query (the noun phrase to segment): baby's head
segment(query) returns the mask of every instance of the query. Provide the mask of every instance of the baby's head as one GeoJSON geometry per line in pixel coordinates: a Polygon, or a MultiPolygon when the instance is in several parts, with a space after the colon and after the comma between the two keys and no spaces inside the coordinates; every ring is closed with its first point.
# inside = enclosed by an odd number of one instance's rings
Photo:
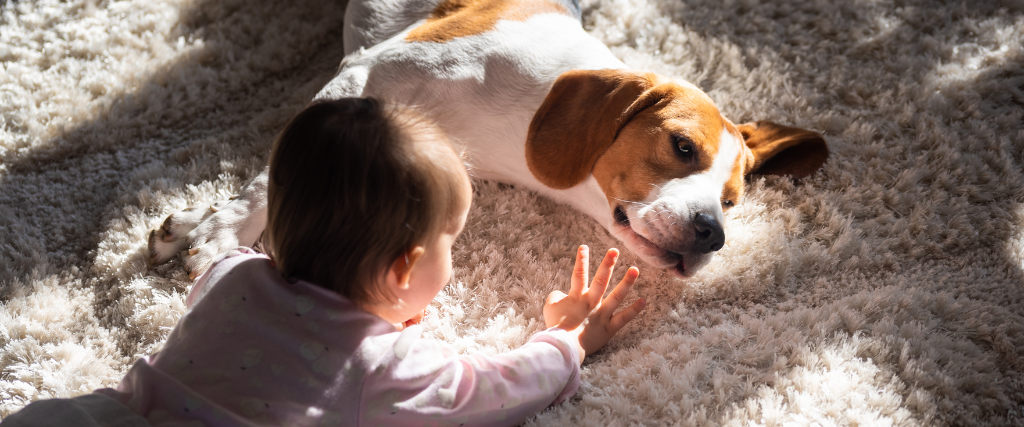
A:
{"type": "Polygon", "coordinates": [[[314,103],[293,118],[274,143],[270,163],[267,245],[283,277],[301,279],[336,291],[358,305],[394,323],[404,322],[423,309],[451,277],[451,244],[463,228],[472,193],[468,174],[452,142],[437,126],[412,109],[384,103],[374,99],[350,98],[314,103]]]}

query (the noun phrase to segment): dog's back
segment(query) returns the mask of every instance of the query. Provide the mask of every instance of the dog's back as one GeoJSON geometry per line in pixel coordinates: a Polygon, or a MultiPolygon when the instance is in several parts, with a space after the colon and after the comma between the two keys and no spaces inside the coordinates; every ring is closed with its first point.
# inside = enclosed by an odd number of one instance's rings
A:
{"type": "Polygon", "coordinates": [[[534,179],[527,167],[523,153],[529,122],[558,76],[571,69],[617,69],[626,67],[602,43],[585,32],[580,23],[580,11],[576,0],[353,0],[346,12],[345,57],[338,75],[317,96],[318,100],[352,96],[370,96],[419,108],[455,139],[466,146],[476,177],[526,185],[552,197],[559,198],[534,179]]]}
{"type": "MultiPolygon", "coordinates": [[[[450,15],[464,9],[473,8],[494,10],[503,6],[513,6],[517,3],[524,3],[524,0],[351,0],[347,6],[345,17],[344,42],[345,56],[361,48],[368,48],[392,37],[417,23],[437,16],[442,13],[450,15]]],[[[570,15],[579,20],[582,15],[577,0],[525,0],[549,3],[561,7],[570,15]]]]}

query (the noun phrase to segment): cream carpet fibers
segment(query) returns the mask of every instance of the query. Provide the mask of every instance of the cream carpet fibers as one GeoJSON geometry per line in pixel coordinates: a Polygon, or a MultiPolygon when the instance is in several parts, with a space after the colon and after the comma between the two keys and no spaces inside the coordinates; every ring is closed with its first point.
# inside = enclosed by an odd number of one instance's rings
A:
{"type": "MultiPolygon", "coordinates": [[[[636,293],[651,300],[647,311],[585,365],[579,396],[534,418],[528,425],[1022,425],[1024,419],[1024,6],[1021,1],[599,0],[584,3],[585,26],[630,65],[688,79],[703,88],[734,121],[768,119],[823,131],[834,153],[820,173],[801,183],[779,178],[755,178],[748,183],[749,198],[728,214],[727,244],[710,265],[693,280],[681,281],[643,265],[636,293]]],[[[181,313],[189,284],[178,260],[153,268],[145,266],[147,232],[174,211],[228,197],[261,168],[274,133],[329,80],[341,59],[343,3],[323,0],[262,0],[6,1],[0,21],[0,415],[10,414],[33,400],[82,394],[117,382],[134,359],[157,350],[181,313]]],[[[435,302],[426,320],[430,333],[466,351],[496,352],[515,347],[539,329],[542,297],[554,287],[566,287],[575,246],[586,242],[599,254],[616,242],[586,217],[519,188],[479,182],[467,230],[457,244],[454,281],[435,302]]]]}

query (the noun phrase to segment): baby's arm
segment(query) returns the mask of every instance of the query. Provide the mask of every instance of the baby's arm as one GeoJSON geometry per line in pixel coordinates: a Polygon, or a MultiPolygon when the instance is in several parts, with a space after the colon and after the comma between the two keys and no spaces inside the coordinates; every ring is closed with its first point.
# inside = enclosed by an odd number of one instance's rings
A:
{"type": "Polygon", "coordinates": [[[550,405],[574,394],[579,385],[579,356],[576,350],[576,335],[554,328],[538,333],[530,342],[515,350],[493,356],[475,355],[459,355],[444,343],[420,338],[421,327],[414,326],[401,333],[390,349],[385,349],[378,367],[365,377],[359,415],[360,425],[428,425],[430,421],[445,420],[453,425],[496,426],[516,425],[550,405]]]}
{"type": "Polygon", "coordinates": [[[400,333],[395,341],[369,346],[379,349],[380,359],[372,373],[366,375],[360,404],[359,425],[430,425],[433,420],[457,425],[504,426],[516,425],[550,405],[575,394],[579,384],[579,367],[584,357],[605,345],[612,336],[644,308],[645,300],[641,299],[620,312],[615,313],[640,273],[632,267],[608,296],[603,297],[619,252],[613,249],[609,251],[589,286],[587,269],[589,250],[583,245],[578,252],[569,293],[551,292],[544,307],[545,322],[551,328],[536,335],[530,342],[516,350],[490,357],[481,355],[460,356],[442,342],[420,339],[421,327],[413,326],[400,333]]]}

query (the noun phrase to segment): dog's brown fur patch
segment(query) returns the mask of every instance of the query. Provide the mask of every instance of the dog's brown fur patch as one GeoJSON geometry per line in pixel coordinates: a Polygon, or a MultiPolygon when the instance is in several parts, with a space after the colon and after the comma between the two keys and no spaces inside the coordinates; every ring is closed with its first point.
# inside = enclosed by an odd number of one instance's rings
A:
{"type": "Polygon", "coordinates": [[[562,5],[544,0],[443,0],[434,10],[426,23],[412,30],[406,37],[407,42],[432,42],[443,43],[456,38],[479,34],[492,30],[499,20],[524,21],[535,15],[545,13],[559,13],[569,15],[569,11],[562,5]]]}

